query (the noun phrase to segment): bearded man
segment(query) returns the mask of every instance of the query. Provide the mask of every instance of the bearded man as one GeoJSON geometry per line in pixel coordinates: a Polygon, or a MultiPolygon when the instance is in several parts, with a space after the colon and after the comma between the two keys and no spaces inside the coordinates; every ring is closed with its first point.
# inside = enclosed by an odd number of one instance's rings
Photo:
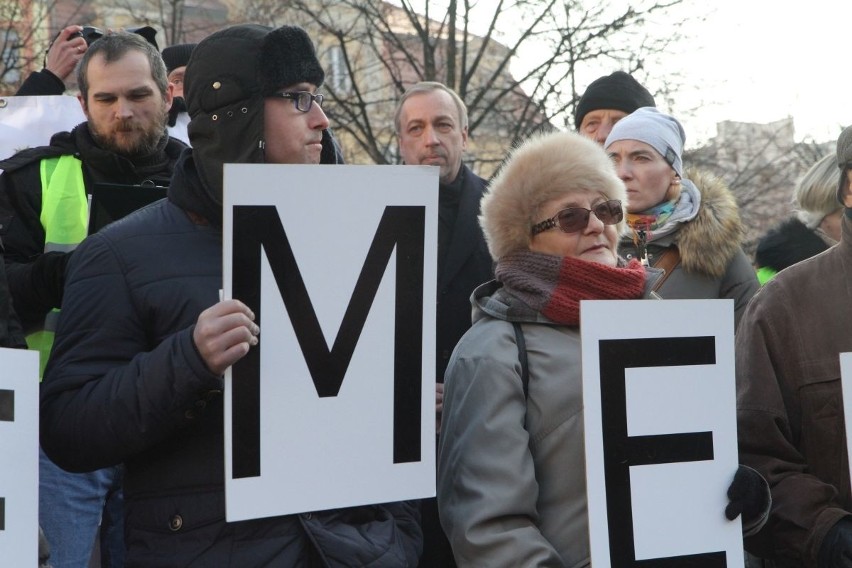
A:
{"type": "MultiPolygon", "coordinates": [[[[78,97],[87,120],[70,131],[53,134],[49,146],[26,149],[0,163],[0,238],[13,305],[22,322],[29,346],[42,352],[42,369],[52,344],[52,332],[62,300],[66,264],[73,250],[88,234],[88,196],[95,183],[168,185],[175,164],[185,145],[167,134],[166,125],[173,87],[169,84],[163,59],[157,49],[136,33],[122,32],[107,34],[91,44],[77,67],[78,97]]],[[[117,466],[86,474],[70,474],[58,468],[42,454],[40,462],[40,521],[51,546],[54,566],[87,566],[101,517],[102,566],[123,566],[122,512],[109,507],[109,497],[120,490],[121,469],[117,466]],[[116,523],[109,523],[110,512],[114,513],[116,523]],[[113,527],[114,536],[103,533],[113,527]]]]}

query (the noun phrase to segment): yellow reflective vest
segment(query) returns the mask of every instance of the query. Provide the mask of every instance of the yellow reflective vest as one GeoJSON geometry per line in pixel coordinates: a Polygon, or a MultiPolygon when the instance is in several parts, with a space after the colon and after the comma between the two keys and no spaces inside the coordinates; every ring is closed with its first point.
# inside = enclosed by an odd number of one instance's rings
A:
{"type": "MultiPolygon", "coordinates": [[[[88,224],[88,200],[83,176],[82,163],[79,159],[71,155],[42,159],[40,163],[40,174],[42,189],[42,204],[40,220],[45,233],[45,241],[44,252],[58,251],[71,252],[87,236],[88,224]]],[[[54,309],[46,315],[44,329],[26,337],[29,348],[40,351],[40,377],[42,376],[53,342],[59,310],[54,309]]]]}

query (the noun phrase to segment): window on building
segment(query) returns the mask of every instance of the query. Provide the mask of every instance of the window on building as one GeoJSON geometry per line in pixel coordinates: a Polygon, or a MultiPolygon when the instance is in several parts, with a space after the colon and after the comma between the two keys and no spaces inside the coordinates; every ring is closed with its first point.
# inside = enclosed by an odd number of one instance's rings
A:
{"type": "Polygon", "coordinates": [[[329,76],[327,82],[331,89],[338,93],[347,93],[351,91],[352,86],[351,79],[344,55],[343,50],[340,46],[332,46],[329,50],[329,76]]]}
{"type": "Polygon", "coordinates": [[[16,83],[20,80],[21,74],[20,63],[20,39],[18,33],[12,29],[0,30],[0,62],[0,82],[8,84],[16,83]]]}

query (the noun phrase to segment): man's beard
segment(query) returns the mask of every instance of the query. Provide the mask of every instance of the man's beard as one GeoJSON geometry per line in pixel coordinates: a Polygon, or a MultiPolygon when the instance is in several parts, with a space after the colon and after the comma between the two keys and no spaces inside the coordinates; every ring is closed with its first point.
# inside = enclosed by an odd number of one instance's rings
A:
{"type": "Polygon", "coordinates": [[[110,132],[102,133],[95,123],[89,121],[89,129],[93,139],[100,148],[132,159],[151,155],[156,151],[160,141],[166,133],[166,125],[168,114],[164,104],[157,117],[148,124],[140,124],[132,120],[123,121],[114,125],[110,132]],[[137,134],[135,138],[129,141],[122,140],[120,143],[116,134],[133,132],[137,134]]]}

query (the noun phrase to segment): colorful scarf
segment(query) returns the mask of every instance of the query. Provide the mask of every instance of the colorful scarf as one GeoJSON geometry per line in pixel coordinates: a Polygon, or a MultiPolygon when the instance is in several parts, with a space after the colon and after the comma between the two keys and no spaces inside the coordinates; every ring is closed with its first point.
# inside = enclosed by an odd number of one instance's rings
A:
{"type": "Polygon", "coordinates": [[[645,285],[645,270],[637,260],[633,260],[625,266],[612,267],[571,257],[561,257],[528,251],[510,254],[497,262],[495,275],[504,285],[505,290],[556,323],[579,326],[580,300],[635,299],[643,297],[645,285]]]}
{"type": "Polygon", "coordinates": [[[675,211],[677,200],[670,200],[662,203],[646,211],[639,213],[627,213],[627,224],[634,230],[634,243],[637,242],[636,234],[644,230],[646,240],[650,239],[651,235],[666,223],[675,211]]]}

